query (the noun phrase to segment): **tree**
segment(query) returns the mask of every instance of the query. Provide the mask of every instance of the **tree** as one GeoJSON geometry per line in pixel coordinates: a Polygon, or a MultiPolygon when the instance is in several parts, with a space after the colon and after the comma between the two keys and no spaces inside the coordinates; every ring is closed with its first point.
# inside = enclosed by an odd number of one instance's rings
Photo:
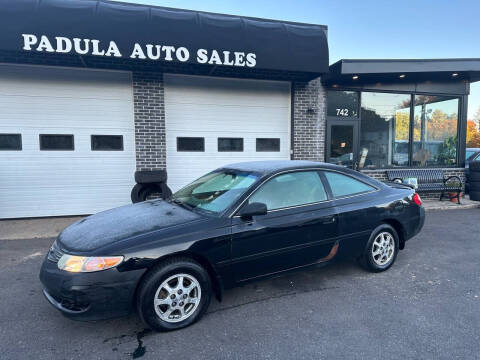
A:
{"type": "Polygon", "coordinates": [[[480,106],[477,111],[473,117],[473,122],[476,124],[477,130],[480,130],[480,106]]]}
{"type": "MultiPolygon", "coordinates": [[[[466,142],[466,146],[470,148],[476,148],[480,147],[480,134],[474,121],[472,120],[468,120],[467,123],[467,131],[466,142]]],[[[477,115],[478,114],[480,113],[480,108],[478,113],[477,111],[477,115]]]]}
{"type": "Polygon", "coordinates": [[[400,111],[397,111],[395,117],[395,140],[407,140],[408,142],[409,136],[409,118],[410,120],[409,113],[408,113],[400,111]]]}

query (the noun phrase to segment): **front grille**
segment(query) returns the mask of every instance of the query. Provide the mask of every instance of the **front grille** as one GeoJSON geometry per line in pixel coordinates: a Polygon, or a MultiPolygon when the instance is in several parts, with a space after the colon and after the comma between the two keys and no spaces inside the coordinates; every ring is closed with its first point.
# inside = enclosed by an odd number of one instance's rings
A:
{"type": "Polygon", "coordinates": [[[59,259],[63,256],[63,253],[59,248],[56,241],[52,244],[47,256],[48,260],[53,262],[56,263],[60,260],[59,259]]]}

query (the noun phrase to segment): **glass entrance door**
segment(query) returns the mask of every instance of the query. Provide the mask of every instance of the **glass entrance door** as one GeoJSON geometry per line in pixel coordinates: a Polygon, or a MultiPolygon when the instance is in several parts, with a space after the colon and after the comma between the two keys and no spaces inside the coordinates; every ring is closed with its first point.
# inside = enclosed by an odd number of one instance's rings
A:
{"type": "Polygon", "coordinates": [[[358,167],[358,121],[333,120],[328,122],[327,131],[327,157],[326,155],[327,162],[342,166],[348,167],[356,170],[358,167]]]}

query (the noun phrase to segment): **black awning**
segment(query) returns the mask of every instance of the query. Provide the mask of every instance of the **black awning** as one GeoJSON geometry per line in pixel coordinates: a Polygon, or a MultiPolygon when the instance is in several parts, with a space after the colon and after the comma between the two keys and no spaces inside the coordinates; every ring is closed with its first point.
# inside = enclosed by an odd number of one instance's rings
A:
{"type": "Polygon", "coordinates": [[[451,59],[344,59],[337,62],[330,66],[329,74],[322,79],[324,83],[333,84],[355,84],[380,82],[389,83],[403,83],[425,81],[437,81],[450,82],[466,80],[473,82],[480,80],[480,58],[453,58],[451,59]]]}
{"type": "Polygon", "coordinates": [[[285,22],[142,5],[93,0],[0,0],[0,21],[2,28],[0,51],[20,51],[24,55],[29,53],[82,55],[106,58],[193,64],[206,64],[225,67],[240,67],[271,70],[318,73],[327,73],[329,64],[328,47],[325,26],[285,22]]]}

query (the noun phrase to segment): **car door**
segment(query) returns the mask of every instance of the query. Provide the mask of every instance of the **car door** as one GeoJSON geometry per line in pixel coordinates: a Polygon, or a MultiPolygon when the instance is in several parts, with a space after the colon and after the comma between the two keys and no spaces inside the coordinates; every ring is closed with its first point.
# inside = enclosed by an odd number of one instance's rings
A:
{"type": "Polygon", "coordinates": [[[361,180],[349,175],[335,171],[322,171],[328,184],[338,216],[338,234],[340,238],[340,247],[343,254],[357,254],[362,251],[372,231],[378,224],[378,218],[381,213],[382,208],[378,206],[377,188],[361,180]]]}
{"type": "Polygon", "coordinates": [[[328,196],[319,173],[314,170],[288,172],[276,175],[260,185],[244,203],[261,202],[267,205],[267,214],[247,219],[235,215],[232,219],[232,268],[234,272],[236,281],[241,281],[294,268],[321,261],[328,258],[334,246],[337,230],[337,220],[335,210],[328,196]]]}

